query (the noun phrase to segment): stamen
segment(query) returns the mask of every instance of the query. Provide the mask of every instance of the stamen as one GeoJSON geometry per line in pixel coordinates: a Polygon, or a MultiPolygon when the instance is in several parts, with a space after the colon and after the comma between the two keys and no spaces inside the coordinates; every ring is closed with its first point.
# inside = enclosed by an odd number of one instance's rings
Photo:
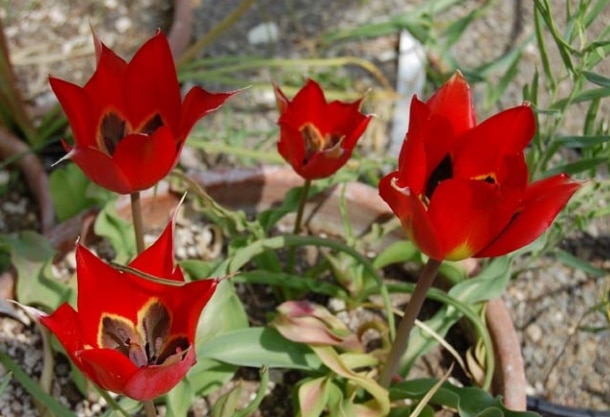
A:
{"type": "Polygon", "coordinates": [[[140,131],[140,133],[147,135],[149,135],[153,134],[156,130],[164,125],[163,121],[160,115],[159,114],[155,114],[151,119],[146,122],[140,131]]]}
{"type": "Polygon", "coordinates": [[[104,146],[109,155],[113,155],[118,144],[126,135],[126,122],[115,113],[111,112],[104,116],[100,124],[100,135],[104,146]]]}
{"type": "Polygon", "coordinates": [[[316,153],[324,151],[331,151],[326,155],[332,158],[337,158],[341,156],[344,150],[341,147],[341,143],[344,139],[344,135],[332,134],[326,134],[324,137],[317,128],[312,123],[307,123],[301,127],[300,131],[305,143],[305,152],[304,163],[307,163],[316,153]]]}

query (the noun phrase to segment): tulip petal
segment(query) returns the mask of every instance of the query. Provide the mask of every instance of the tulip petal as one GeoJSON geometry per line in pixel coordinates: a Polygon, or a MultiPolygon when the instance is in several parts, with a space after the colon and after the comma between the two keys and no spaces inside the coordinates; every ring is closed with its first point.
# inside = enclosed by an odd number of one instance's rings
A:
{"type": "Polygon", "coordinates": [[[103,316],[119,316],[133,323],[138,323],[138,310],[144,306],[155,295],[142,291],[130,278],[130,274],[120,272],[103,261],[81,245],[77,243],[76,252],[78,287],[78,296],[77,303],[80,322],[84,324],[80,330],[85,340],[94,347],[100,347],[99,338],[100,328],[103,316]]]}
{"type": "Polygon", "coordinates": [[[129,184],[130,192],[143,190],[151,187],[165,177],[178,161],[179,153],[175,138],[169,128],[164,126],[159,128],[150,136],[141,134],[128,135],[120,141],[116,148],[113,158],[115,164],[120,167],[129,184]]]}
{"type": "Polygon", "coordinates": [[[122,392],[128,396],[137,400],[144,401],[151,400],[165,393],[171,389],[183,379],[190,368],[195,364],[196,360],[194,349],[190,348],[183,359],[170,365],[162,365],[148,366],[140,368],[133,374],[122,390],[122,392]]]}
{"type": "Polygon", "coordinates": [[[76,351],[83,349],[86,343],[83,339],[80,330],[80,324],[77,312],[68,304],[64,302],[52,315],[38,317],[39,321],[49,329],[53,333],[54,333],[66,351],[72,357],[76,351]]]}
{"type": "Polygon", "coordinates": [[[142,45],[129,63],[125,77],[125,89],[123,93],[127,101],[130,120],[136,130],[158,113],[161,117],[164,123],[173,132],[177,133],[179,128],[181,101],[180,89],[173,59],[168,41],[162,33],[158,32],[155,36],[142,45]]]}
{"type": "Polygon", "coordinates": [[[111,349],[89,349],[80,351],[77,355],[78,361],[86,367],[86,374],[89,378],[103,389],[118,393],[123,392],[125,386],[134,375],[138,369],[135,365],[129,358],[118,351],[111,349]]]}
{"type": "Polygon", "coordinates": [[[458,260],[472,256],[481,250],[501,232],[510,220],[519,203],[520,194],[516,189],[513,193],[505,192],[500,192],[497,186],[481,181],[472,181],[457,179],[451,179],[443,182],[438,186],[431,200],[429,208],[429,215],[438,235],[444,255],[441,259],[458,260]]]}
{"type": "MultiPolygon", "coordinates": [[[[456,152],[454,156],[454,176],[462,178],[474,178],[495,173],[500,162],[504,157],[512,155],[521,155],[524,149],[534,136],[536,127],[533,113],[530,107],[523,105],[506,110],[493,116],[469,131],[460,141],[462,145],[456,152]]],[[[499,183],[505,178],[498,178],[499,183]]]]}
{"type": "Polygon", "coordinates": [[[178,139],[180,143],[183,143],[197,121],[205,116],[221,107],[226,100],[232,96],[241,92],[240,90],[223,93],[211,93],[200,87],[193,87],[186,95],[183,102],[179,128],[178,133],[178,139]]]}
{"type": "Polygon", "coordinates": [[[72,149],[68,155],[70,159],[74,161],[91,181],[107,189],[120,194],[126,194],[132,192],[130,181],[112,158],[104,152],[94,148],[84,147],[77,147],[72,149]]]}
{"type": "Polygon", "coordinates": [[[306,83],[297,93],[293,98],[286,110],[282,114],[278,122],[280,124],[287,124],[292,126],[296,129],[300,129],[300,127],[306,123],[314,124],[320,131],[329,132],[328,123],[330,122],[327,111],[327,103],[322,88],[313,79],[308,79],[306,83]]]}
{"type": "Polygon", "coordinates": [[[460,72],[456,72],[426,103],[432,114],[436,114],[441,115],[449,121],[454,135],[457,136],[476,125],[476,118],[471,95],[470,87],[460,72]]]}
{"type": "Polygon", "coordinates": [[[128,266],[154,276],[179,281],[184,281],[182,274],[178,274],[174,275],[174,271],[175,267],[174,260],[173,233],[173,219],[168,222],[160,237],[136,257],[128,266]]]}
{"type": "Polygon", "coordinates": [[[396,173],[392,173],[382,178],[379,184],[380,195],[398,217],[409,239],[415,243],[422,252],[435,259],[442,260],[445,255],[440,244],[435,227],[432,223],[430,217],[418,196],[412,192],[406,187],[402,190],[399,189],[396,173]]]}
{"type": "Polygon", "coordinates": [[[567,202],[580,186],[577,182],[572,181],[565,175],[561,174],[534,183],[527,189],[521,208],[502,233],[493,242],[478,253],[476,257],[487,257],[504,255],[530,243],[540,236],[550,225],[567,202]]]}
{"type": "Polygon", "coordinates": [[[98,147],[97,141],[96,120],[91,110],[93,106],[87,93],[80,87],[76,85],[57,78],[50,77],[49,82],[53,91],[57,97],[69,121],[76,144],[83,147],[98,147]]]}
{"type": "Polygon", "coordinates": [[[327,107],[326,114],[332,114],[333,118],[327,118],[327,122],[318,126],[322,135],[329,134],[334,134],[340,136],[346,136],[341,146],[345,149],[352,151],[360,137],[364,132],[372,116],[362,114],[360,111],[361,104],[363,99],[360,99],[353,102],[347,103],[339,101],[333,101],[327,107]]]}

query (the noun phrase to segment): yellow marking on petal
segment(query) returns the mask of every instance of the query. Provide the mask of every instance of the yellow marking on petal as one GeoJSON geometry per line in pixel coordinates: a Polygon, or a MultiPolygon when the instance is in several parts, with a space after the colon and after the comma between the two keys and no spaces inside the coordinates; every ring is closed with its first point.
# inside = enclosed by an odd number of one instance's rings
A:
{"type": "Polygon", "coordinates": [[[453,261],[457,261],[465,259],[470,257],[474,254],[472,248],[468,244],[468,242],[464,242],[452,250],[445,258],[445,260],[453,261]]]}
{"type": "Polygon", "coordinates": [[[303,138],[305,145],[305,154],[304,163],[307,163],[317,152],[327,152],[326,156],[333,158],[338,158],[343,154],[343,150],[341,146],[345,136],[341,136],[336,134],[332,134],[328,133],[323,136],[317,127],[311,123],[305,123],[299,130],[303,138]]]}
{"type": "Polygon", "coordinates": [[[481,175],[471,178],[475,180],[486,182],[492,184],[497,184],[497,180],[496,175],[495,173],[491,173],[487,174],[481,175]]]}

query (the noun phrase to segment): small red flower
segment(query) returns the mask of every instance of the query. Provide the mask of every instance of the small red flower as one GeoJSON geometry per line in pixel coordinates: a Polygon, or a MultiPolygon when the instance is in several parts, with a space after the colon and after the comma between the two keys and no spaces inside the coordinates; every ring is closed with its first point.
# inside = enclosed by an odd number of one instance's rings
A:
{"type": "Polygon", "coordinates": [[[102,388],[142,401],[153,399],[167,392],[179,382],[196,361],[194,343],[197,323],[202,310],[215,291],[217,280],[208,279],[185,283],[182,270],[173,266],[173,230],[171,222],[159,239],[131,262],[129,266],[145,274],[170,280],[178,285],[171,285],[151,280],[133,273],[117,270],[98,258],[84,247],[78,244],[76,251],[78,290],[77,311],[65,302],[51,315],[40,314],[39,320],[55,334],[72,360],[85,375],[102,388]]]}
{"type": "Polygon", "coordinates": [[[380,194],[399,218],[410,239],[427,255],[438,260],[457,260],[469,257],[486,257],[503,255],[530,243],[543,233],[580,185],[565,175],[557,175],[528,185],[528,171],[523,152],[535,133],[535,120],[531,108],[526,104],[500,112],[477,126],[469,86],[459,71],[425,103],[416,98],[412,99],[409,130],[399,156],[398,169],[381,179],[379,186],[380,194]]]}
{"type": "Polygon", "coordinates": [[[360,112],[362,99],[349,103],[338,101],[327,102],[320,86],[314,81],[309,79],[306,84],[290,102],[278,86],[274,86],[276,100],[280,114],[278,121],[280,128],[280,139],[278,143],[278,151],[297,173],[305,179],[315,179],[327,177],[333,174],[347,162],[359,138],[367,127],[371,116],[366,116],[360,112]]]}
{"type": "Polygon", "coordinates": [[[83,88],[66,81],[51,77],[50,84],[66,114],[73,132],[75,143],[73,148],[63,141],[68,157],[73,160],[93,182],[114,192],[125,194],[149,188],[165,177],[176,164],[188,134],[198,120],[221,106],[235,92],[223,93],[211,93],[199,87],[192,88],[182,102],[175,66],[166,37],[160,31],[138,50],[132,60],[128,64],[94,36],[97,59],[97,70],[83,88]]]}

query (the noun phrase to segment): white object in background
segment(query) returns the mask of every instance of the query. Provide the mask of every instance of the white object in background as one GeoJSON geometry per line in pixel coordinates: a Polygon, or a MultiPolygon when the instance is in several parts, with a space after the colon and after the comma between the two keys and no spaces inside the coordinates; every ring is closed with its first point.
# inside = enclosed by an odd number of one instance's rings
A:
{"type": "Polygon", "coordinates": [[[400,35],[397,74],[396,90],[400,97],[395,103],[392,120],[392,124],[389,147],[388,151],[391,156],[398,157],[404,139],[408,129],[410,109],[410,103],[413,95],[417,95],[421,97],[425,83],[426,75],[425,67],[426,63],[425,51],[423,45],[416,40],[408,31],[403,30],[400,35]]]}
{"type": "Polygon", "coordinates": [[[279,29],[277,25],[273,22],[265,22],[259,24],[255,26],[249,30],[247,36],[249,44],[253,45],[264,44],[269,44],[277,42],[279,34],[279,29]]]}

